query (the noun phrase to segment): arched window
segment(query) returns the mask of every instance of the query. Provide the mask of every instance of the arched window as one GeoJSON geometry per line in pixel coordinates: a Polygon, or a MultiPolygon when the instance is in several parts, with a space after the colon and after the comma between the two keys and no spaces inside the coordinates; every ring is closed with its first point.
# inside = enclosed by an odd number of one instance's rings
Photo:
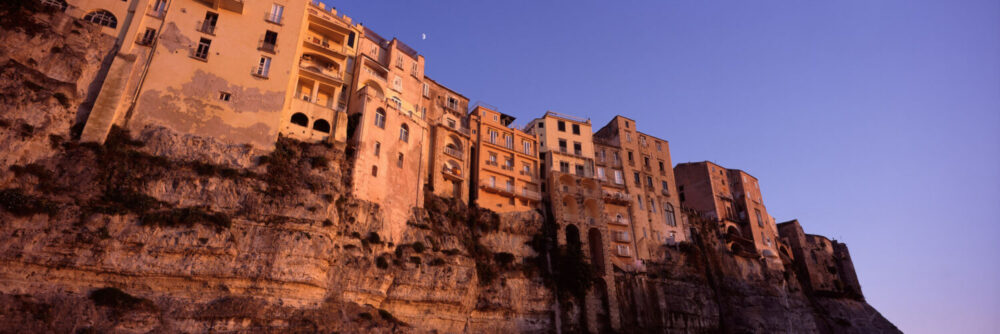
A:
{"type": "Polygon", "coordinates": [[[41,2],[45,5],[50,6],[56,8],[60,11],[64,11],[67,9],[68,5],[66,1],[64,0],[42,0],[41,2]]]}
{"type": "Polygon", "coordinates": [[[664,203],[663,205],[665,210],[666,222],[668,226],[676,226],[676,223],[674,213],[674,209],[671,203],[664,203]]]}
{"type": "Polygon", "coordinates": [[[309,122],[308,118],[305,114],[301,113],[296,113],[292,115],[291,119],[291,123],[304,127],[307,127],[309,122]]]}
{"type": "Polygon", "coordinates": [[[620,223],[620,224],[624,223],[624,220],[622,215],[621,214],[617,214],[616,217],[616,222],[620,223]]]}
{"type": "Polygon", "coordinates": [[[111,12],[101,9],[89,13],[85,15],[83,19],[104,26],[112,28],[116,28],[117,24],[117,19],[111,12]]]}
{"type": "Polygon", "coordinates": [[[375,115],[375,126],[385,129],[386,118],[386,114],[383,108],[378,108],[375,115]]]}
{"type": "Polygon", "coordinates": [[[408,136],[409,130],[407,124],[402,124],[400,130],[399,139],[404,142],[408,142],[408,136]]]}
{"type": "Polygon", "coordinates": [[[313,130],[320,131],[320,132],[329,133],[330,131],[330,125],[326,120],[320,119],[314,122],[313,126],[313,130]]]}

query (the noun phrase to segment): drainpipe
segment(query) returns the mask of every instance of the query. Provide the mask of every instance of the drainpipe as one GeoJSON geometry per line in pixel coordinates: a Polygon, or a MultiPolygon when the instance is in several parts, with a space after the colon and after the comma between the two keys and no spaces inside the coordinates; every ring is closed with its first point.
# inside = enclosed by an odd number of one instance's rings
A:
{"type": "MultiPolygon", "coordinates": [[[[157,36],[153,39],[148,56],[143,66],[141,75],[135,89],[127,110],[123,118],[123,127],[127,128],[131,117],[138,99],[145,80],[148,74],[148,71],[155,54],[159,39],[167,20],[166,16],[173,1],[167,1],[162,11],[161,20],[160,24],[157,29],[157,36]]],[[[135,0],[133,4],[137,4],[139,0],[135,0]]],[[[134,8],[130,11],[130,15],[134,12],[134,8]]]]}

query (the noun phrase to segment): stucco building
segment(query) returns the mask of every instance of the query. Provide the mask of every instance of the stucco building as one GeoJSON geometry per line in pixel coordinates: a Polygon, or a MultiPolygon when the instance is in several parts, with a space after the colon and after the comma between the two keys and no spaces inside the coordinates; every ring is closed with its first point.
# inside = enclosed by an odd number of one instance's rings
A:
{"type": "Polygon", "coordinates": [[[726,232],[727,247],[735,254],[751,257],[763,256],[771,262],[779,261],[778,253],[779,243],[777,229],[774,222],[764,206],[758,180],[744,171],[733,169],[728,169],[711,162],[680,163],[675,167],[681,204],[698,211],[710,218],[717,220],[726,232]]]}
{"type": "MultiPolygon", "coordinates": [[[[608,213],[612,218],[612,229],[619,233],[615,253],[620,255],[619,249],[628,246],[629,240],[621,237],[623,232],[630,232],[631,246],[630,255],[637,259],[644,260],[655,259],[662,246],[687,240],[687,230],[678,218],[679,202],[674,190],[675,180],[667,141],[638,131],[635,120],[618,115],[593,135],[597,150],[598,167],[596,173],[607,193],[605,202],[613,204],[608,207],[608,213]],[[623,195],[628,197],[627,202],[620,199],[623,195]],[[623,221],[617,218],[618,214],[623,214],[623,221]]],[[[628,257],[616,255],[622,262],[628,257]]]]}
{"type": "Polygon", "coordinates": [[[106,0],[44,0],[73,15],[103,26],[106,33],[116,36],[115,56],[102,68],[105,74],[96,98],[84,103],[90,110],[81,138],[88,141],[102,141],[113,124],[139,132],[149,127],[163,127],[182,133],[214,138],[228,142],[249,144],[266,149],[272,148],[279,133],[305,140],[343,140],[347,105],[359,28],[349,18],[306,1],[249,2],[230,0],[148,0],[117,1],[106,0]]]}
{"type": "Polygon", "coordinates": [[[422,93],[423,101],[422,111],[426,107],[428,121],[431,125],[431,150],[428,183],[434,194],[442,197],[455,198],[467,204],[470,197],[470,186],[469,181],[472,175],[473,161],[471,154],[474,142],[471,132],[469,118],[466,112],[469,100],[460,94],[444,86],[429,78],[425,77],[422,93]]]}
{"type": "Polygon", "coordinates": [[[473,154],[476,164],[474,171],[475,189],[472,193],[474,202],[480,206],[498,212],[526,211],[538,209],[541,201],[539,170],[537,154],[538,146],[535,137],[519,129],[510,127],[515,118],[497,111],[495,107],[480,103],[474,106],[469,114],[469,123],[479,125],[473,131],[473,136],[477,137],[473,154]]]}

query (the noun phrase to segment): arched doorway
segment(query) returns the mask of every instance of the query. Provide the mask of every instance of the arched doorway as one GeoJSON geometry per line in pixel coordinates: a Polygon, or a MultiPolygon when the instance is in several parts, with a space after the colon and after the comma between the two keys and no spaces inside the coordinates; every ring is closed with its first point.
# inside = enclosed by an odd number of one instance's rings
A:
{"type": "Polygon", "coordinates": [[[588,233],[589,246],[590,250],[591,260],[596,270],[602,275],[605,273],[604,250],[601,232],[596,228],[591,228],[588,233]]]}
{"type": "Polygon", "coordinates": [[[574,225],[568,225],[565,229],[565,236],[567,245],[569,245],[571,249],[579,249],[581,244],[579,229],[574,225]]]}

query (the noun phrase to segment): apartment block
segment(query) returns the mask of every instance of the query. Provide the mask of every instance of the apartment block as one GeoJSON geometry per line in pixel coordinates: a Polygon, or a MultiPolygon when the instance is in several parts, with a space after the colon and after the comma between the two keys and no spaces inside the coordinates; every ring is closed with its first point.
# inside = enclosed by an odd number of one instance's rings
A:
{"type": "Polygon", "coordinates": [[[352,193],[358,198],[382,204],[384,216],[380,233],[390,241],[395,241],[401,236],[412,213],[412,208],[423,204],[423,190],[429,170],[430,150],[430,126],[426,121],[426,110],[423,97],[423,70],[424,58],[414,50],[397,39],[387,40],[367,28],[363,28],[359,41],[359,54],[355,64],[354,85],[360,88],[352,94],[348,115],[352,124],[349,142],[355,149],[352,193]]]}
{"type": "Polygon", "coordinates": [[[610,238],[608,249],[612,263],[623,270],[633,271],[641,267],[641,262],[636,255],[637,245],[635,238],[635,225],[631,223],[634,209],[633,202],[625,183],[623,164],[619,147],[602,144],[600,140],[595,140],[594,147],[595,153],[596,178],[600,183],[602,200],[604,204],[604,212],[610,238]]]}
{"type": "Polygon", "coordinates": [[[735,254],[754,258],[763,256],[770,261],[777,261],[779,244],[777,229],[763,202],[758,180],[744,171],[733,169],[727,169],[714,163],[706,161],[700,162],[679,164],[675,167],[681,204],[698,211],[707,217],[718,221],[726,232],[727,247],[735,254]]]}
{"type": "Polygon", "coordinates": [[[528,211],[538,209],[541,201],[539,167],[537,154],[538,146],[535,136],[510,126],[516,118],[497,111],[495,107],[480,103],[472,107],[469,117],[470,124],[478,124],[478,129],[473,129],[473,135],[478,137],[473,155],[477,164],[473,178],[477,183],[472,199],[481,207],[500,212],[528,211]]]}
{"type": "Polygon", "coordinates": [[[279,133],[300,139],[314,141],[344,139],[346,96],[350,83],[349,67],[354,58],[357,32],[350,19],[305,1],[249,2],[230,0],[140,0],[127,1],[97,0],[45,0],[69,14],[102,26],[106,33],[117,37],[116,49],[99,93],[92,104],[81,138],[86,141],[103,141],[112,125],[119,125],[138,133],[148,128],[164,127],[177,132],[213,138],[232,143],[244,143],[267,149],[272,147],[279,133]]]}
{"type": "Polygon", "coordinates": [[[422,90],[423,104],[422,109],[427,108],[426,117],[431,126],[430,146],[432,150],[428,176],[429,187],[436,196],[459,199],[464,203],[468,203],[471,189],[470,181],[474,165],[471,153],[476,142],[471,133],[469,118],[466,112],[469,102],[467,98],[425,76],[422,90]]]}
{"type": "Polygon", "coordinates": [[[640,260],[654,259],[663,245],[671,245],[687,239],[686,227],[679,223],[678,214],[679,202],[674,190],[675,182],[668,141],[638,131],[635,120],[618,115],[593,135],[596,150],[597,164],[596,174],[606,191],[605,199],[610,205],[608,214],[612,216],[612,229],[620,235],[614,252],[621,262],[630,255],[640,260]],[[629,241],[634,249],[625,250],[629,241]],[[627,240],[624,236],[624,232],[631,232],[627,240]],[[620,200],[625,195],[629,201],[620,200]],[[616,218],[621,214],[623,219],[616,218]]]}

